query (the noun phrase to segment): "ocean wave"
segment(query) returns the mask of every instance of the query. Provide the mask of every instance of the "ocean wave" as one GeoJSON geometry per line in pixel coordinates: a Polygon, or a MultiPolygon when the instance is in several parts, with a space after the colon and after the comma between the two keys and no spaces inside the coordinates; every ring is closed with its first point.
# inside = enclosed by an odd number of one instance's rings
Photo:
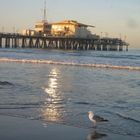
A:
{"type": "Polygon", "coordinates": [[[58,61],[46,60],[41,60],[25,59],[21,59],[5,58],[0,58],[0,62],[9,62],[24,63],[39,64],[46,64],[59,65],[72,66],[87,67],[102,68],[111,69],[126,70],[133,70],[140,71],[140,67],[126,66],[120,66],[108,64],[84,64],[86,63],[82,64],[81,63],[65,62],[58,61]]]}
{"type": "Polygon", "coordinates": [[[29,109],[36,108],[34,109],[38,108],[42,108],[38,106],[39,107],[35,106],[19,106],[21,107],[17,106],[19,107],[15,106],[17,107],[0,107],[0,110],[10,110],[14,109],[12,110],[19,109],[29,109]]]}
{"type": "Polygon", "coordinates": [[[116,113],[116,115],[124,119],[136,122],[136,123],[140,123],[140,120],[135,119],[125,115],[120,113],[116,113]]]}
{"type": "Polygon", "coordinates": [[[74,102],[74,104],[81,105],[97,105],[95,103],[85,102],[74,102]]]}
{"type": "Polygon", "coordinates": [[[0,81],[0,86],[13,86],[14,84],[10,82],[6,81],[0,81]]]}
{"type": "Polygon", "coordinates": [[[5,106],[3,105],[8,106],[9,105],[10,106],[14,105],[12,106],[16,105],[14,106],[36,106],[43,105],[45,103],[42,101],[39,102],[35,102],[27,103],[20,103],[16,102],[12,103],[0,103],[0,107],[1,105],[5,106]]]}
{"type": "Polygon", "coordinates": [[[8,110],[21,109],[31,109],[36,108],[34,109],[39,108],[41,108],[44,103],[42,102],[38,102],[34,103],[0,103],[0,110],[8,110]]]}
{"type": "Polygon", "coordinates": [[[12,117],[21,118],[25,119],[34,120],[34,117],[27,115],[20,114],[6,113],[0,113],[1,116],[7,116],[12,117]]]}

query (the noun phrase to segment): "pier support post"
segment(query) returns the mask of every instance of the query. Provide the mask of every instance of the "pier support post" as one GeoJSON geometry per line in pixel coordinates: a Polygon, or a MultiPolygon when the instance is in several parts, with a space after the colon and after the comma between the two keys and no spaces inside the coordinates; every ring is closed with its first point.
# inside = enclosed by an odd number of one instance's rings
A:
{"type": "Polygon", "coordinates": [[[6,34],[0,33],[0,48],[4,47],[6,48],[10,48],[12,45],[12,48],[20,47],[25,48],[25,47],[34,48],[42,48],[59,49],[63,49],[68,50],[66,49],[73,50],[95,50],[106,51],[110,50],[115,51],[123,51],[124,48],[127,52],[128,50],[128,44],[125,42],[119,39],[114,38],[101,38],[103,39],[97,38],[84,38],[66,37],[57,37],[51,36],[47,37],[39,36],[29,36],[17,34],[12,34],[8,33],[6,34]]]}
{"type": "Polygon", "coordinates": [[[120,45],[119,47],[119,51],[123,51],[123,46],[120,45]]]}
{"type": "Polygon", "coordinates": [[[0,48],[2,48],[2,38],[0,36],[0,48]]]}
{"type": "Polygon", "coordinates": [[[22,38],[22,40],[21,47],[24,48],[27,46],[27,43],[25,38],[22,38]]]}
{"type": "Polygon", "coordinates": [[[107,45],[103,44],[105,45],[102,45],[103,48],[102,49],[103,51],[107,51],[108,49],[107,50],[107,45]]]}
{"type": "Polygon", "coordinates": [[[8,36],[5,41],[5,47],[8,48],[10,47],[10,38],[8,36]]]}
{"type": "Polygon", "coordinates": [[[126,51],[128,51],[128,46],[126,46],[126,51]]]}
{"type": "Polygon", "coordinates": [[[34,47],[33,38],[31,36],[29,39],[29,47],[32,48],[34,47]]]}

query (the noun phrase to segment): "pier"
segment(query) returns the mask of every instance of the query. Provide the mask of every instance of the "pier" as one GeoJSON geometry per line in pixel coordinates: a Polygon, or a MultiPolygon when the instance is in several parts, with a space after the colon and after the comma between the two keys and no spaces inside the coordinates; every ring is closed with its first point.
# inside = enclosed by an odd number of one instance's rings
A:
{"type": "Polygon", "coordinates": [[[102,38],[82,38],[74,37],[48,36],[38,36],[24,35],[12,33],[0,33],[0,48],[35,48],[54,49],[73,50],[88,50],[107,51],[121,51],[125,50],[128,51],[128,48],[129,44],[122,40],[118,38],[108,38],[110,37],[102,38]]]}

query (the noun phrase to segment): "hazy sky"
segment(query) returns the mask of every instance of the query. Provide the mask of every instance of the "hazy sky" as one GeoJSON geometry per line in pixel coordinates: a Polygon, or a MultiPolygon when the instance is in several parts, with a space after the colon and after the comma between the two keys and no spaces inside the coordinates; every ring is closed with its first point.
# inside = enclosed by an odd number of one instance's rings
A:
{"type": "MultiPolygon", "coordinates": [[[[127,36],[126,40],[130,43],[132,47],[139,47],[140,49],[140,0],[46,0],[47,2],[47,17],[49,22],[54,22],[63,20],[68,19],[72,19],[87,24],[95,25],[96,27],[97,28],[91,30],[97,34],[101,35],[101,31],[104,37],[107,32],[109,36],[115,37],[119,37],[121,36],[124,40],[125,36],[127,36]]],[[[19,30],[24,29],[33,28],[36,21],[42,20],[43,14],[43,10],[44,0],[0,0],[0,31],[10,32],[14,30],[19,30]]]]}

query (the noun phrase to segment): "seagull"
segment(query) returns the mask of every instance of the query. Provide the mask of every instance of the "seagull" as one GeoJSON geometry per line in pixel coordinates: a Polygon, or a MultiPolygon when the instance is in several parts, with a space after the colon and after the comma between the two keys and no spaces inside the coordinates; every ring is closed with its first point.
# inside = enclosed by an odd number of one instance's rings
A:
{"type": "Polygon", "coordinates": [[[104,119],[104,118],[99,116],[95,116],[93,112],[91,111],[89,111],[88,114],[89,119],[92,123],[93,121],[94,127],[96,127],[96,123],[99,122],[105,122],[109,120],[104,119]]]}

